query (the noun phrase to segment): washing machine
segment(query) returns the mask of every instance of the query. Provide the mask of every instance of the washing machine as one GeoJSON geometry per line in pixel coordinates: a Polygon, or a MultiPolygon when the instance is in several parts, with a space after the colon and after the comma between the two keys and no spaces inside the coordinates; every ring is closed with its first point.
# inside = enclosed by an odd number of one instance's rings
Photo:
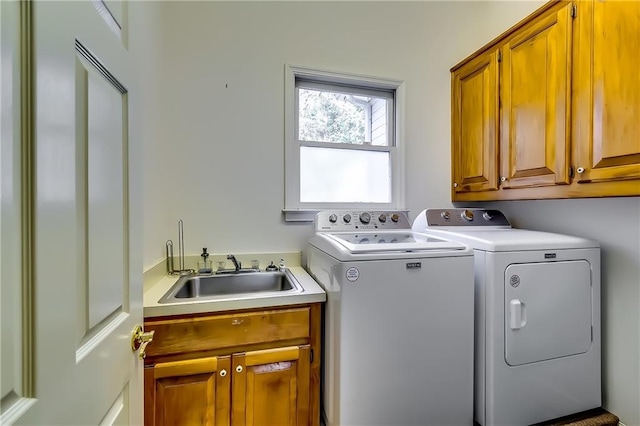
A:
{"type": "Polygon", "coordinates": [[[324,421],[327,426],[388,425],[472,425],[473,418],[473,252],[465,245],[442,238],[413,233],[407,215],[402,212],[378,211],[325,211],[318,214],[315,220],[315,234],[308,242],[306,253],[306,269],[328,293],[324,314],[324,349],[322,383],[322,408],[324,421]]]}
{"type": "Polygon", "coordinates": [[[413,231],[464,243],[474,249],[475,262],[475,348],[474,419],[482,425],[529,425],[601,406],[600,251],[598,243],[584,238],[512,228],[508,220],[500,211],[480,209],[427,209],[419,214],[413,222],[413,231]]]}

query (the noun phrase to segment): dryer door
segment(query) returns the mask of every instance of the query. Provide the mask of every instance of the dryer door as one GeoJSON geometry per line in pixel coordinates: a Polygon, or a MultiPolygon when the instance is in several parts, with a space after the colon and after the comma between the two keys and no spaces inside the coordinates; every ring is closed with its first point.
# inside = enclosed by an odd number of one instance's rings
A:
{"type": "Polygon", "coordinates": [[[590,265],[586,260],[523,264],[512,264],[505,269],[505,359],[508,364],[514,366],[587,352],[592,343],[592,291],[590,265]]]}

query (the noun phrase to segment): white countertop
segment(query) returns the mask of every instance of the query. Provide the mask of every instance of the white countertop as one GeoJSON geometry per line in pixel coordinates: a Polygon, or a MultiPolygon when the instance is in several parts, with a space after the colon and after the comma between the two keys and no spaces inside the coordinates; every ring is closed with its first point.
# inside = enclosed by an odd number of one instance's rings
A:
{"type": "Polygon", "coordinates": [[[287,268],[295,277],[303,289],[302,292],[283,295],[271,292],[253,294],[249,297],[245,295],[225,295],[215,299],[199,300],[171,303],[157,303],[176,282],[180,277],[164,275],[148,285],[143,297],[144,313],[145,318],[164,316],[214,312],[245,309],[293,305],[309,303],[323,302],[327,299],[325,292],[307,272],[300,265],[287,268]]]}

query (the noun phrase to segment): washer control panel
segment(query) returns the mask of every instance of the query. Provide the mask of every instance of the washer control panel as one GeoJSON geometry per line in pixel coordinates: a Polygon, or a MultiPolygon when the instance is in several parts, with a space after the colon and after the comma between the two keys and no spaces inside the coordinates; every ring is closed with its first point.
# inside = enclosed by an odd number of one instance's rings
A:
{"type": "Polygon", "coordinates": [[[337,232],[341,231],[372,230],[378,229],[385,230],[410,229],[411,225],[406,212],[400,211],[374,211],[370,210],[364,211],[342,210],[337,210],[333,211],[322,211],[317,214],[315,220],[315,227],[316,231],[332,231],[337,232]]]}
{"type": "Polygon", "coordinates": [[[426,209],[426,219],[429,227],[447,226],[448,227],[456,226],[475,227],[489,226],[493,227],[500,226],[511,226],[504,214],[498,210],[482,209],[426,209]]]}

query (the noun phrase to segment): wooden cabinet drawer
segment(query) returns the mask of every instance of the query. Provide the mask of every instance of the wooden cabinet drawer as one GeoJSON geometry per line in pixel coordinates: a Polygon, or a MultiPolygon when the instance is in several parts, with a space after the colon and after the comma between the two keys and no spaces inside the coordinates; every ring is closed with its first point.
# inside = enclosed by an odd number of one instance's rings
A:
{"type": "Polygon", "coordinates": [[[267,342],[275,342],[294,339],[306,338],[310,337],[310,307],[305,307],[288,309],[215,315],[189,318],[152,320],[145,321],[145,331],[155,331],[153,342],[148,346],[146,351],[148,356],[166,355],[189,352],[202,351],[267,342]]]}

